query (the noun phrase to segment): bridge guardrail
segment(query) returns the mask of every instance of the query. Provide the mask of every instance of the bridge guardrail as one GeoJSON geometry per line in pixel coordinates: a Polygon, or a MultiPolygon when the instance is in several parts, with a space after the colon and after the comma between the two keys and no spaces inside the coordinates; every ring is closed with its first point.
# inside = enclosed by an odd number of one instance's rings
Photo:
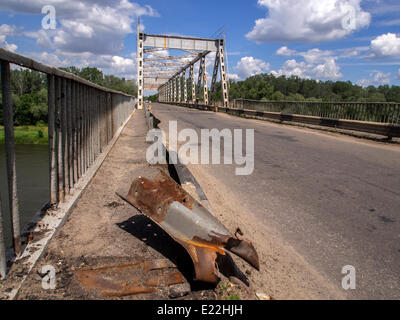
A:
{"type": "Polygon", "coordinates": [[[323,117],[302,115],[281,113],[282,112],[273,112],[235,108],[216,107],[207,105],[194,104],[171,102],[162,102],[166,104],[176,105],[208,111],[223,112],[235,115],[242,115],[254,117],[260,117],[283,122],[284,121],[290,121],[314,125],[331,127],[340,129],[351,130],[370,133],[386,136],[390,139],[393,137],[400,137],[400,124],[392,123],[386,123],[363,121],[356,120],[338,119],[323,117]]]}
{"type": "MultiPolygon", "coordinates": [[[[124,122],[130,115],[135,106],[136,98],[127,94],[97,85],[70,73],[40,63],[31,59],[0,48],[2,99],[7,167],[8,190],[14,253],[17,257],[21,252],[21,229],[19,215],[19,202],[17,192],[17,181],[14,136],[13,105],[11,87],[11,78],[10,63],[47,74],[48,98],[49,181],[49,204],[55,206],[59,203],[65,201],[66,195],[70,194],[76,184],[87,171],[114,137],[124,122]]],[[[5,243],[0,200],[0,278],[5,277],[7,269],[6,264],[5,243]]]]}
{"type": "Polygon", "coordinates": [[[233,105],[235,109],[251,110],[271,112],[278,112],[284,114],[296,115],[313,116],[331,119],[354,120],[374,122],[396,124],[400,124],[400,103],[379,102],[323,102],[301,101],[261,101],[245,99],[235,99],[233,105]]]}

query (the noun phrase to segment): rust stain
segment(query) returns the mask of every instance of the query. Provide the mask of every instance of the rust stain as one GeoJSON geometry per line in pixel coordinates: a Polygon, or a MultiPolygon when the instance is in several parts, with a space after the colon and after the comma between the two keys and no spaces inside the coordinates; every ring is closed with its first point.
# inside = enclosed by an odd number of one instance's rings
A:
{"type": "Polygon", "coordinates": [[[203,247],[198,247],[179,240],[178,241],[186,250],[189,254],[193,262],[194,267],[195,271],[195,281],[202,281],[217,284],[220,278],[219,273],[216,267],[216,263],[217,253],[214,249],[203,247]]]}
{"type": "Polygon", "coordinates": [[[127,201],[152,219],[156,222],[160,223],[165,220],[165,216],[167,212],[169,204],[175,201],[179,202],[187,207],[187,208],[192,209],[193,205],[193,199],[177,184],[164,172],[162,170],[156,179],[152,181],[146,178],[137,178],[132,184],[126,199],[127,201]]]}
{"type": "Polygon", "coordinates": [[[84,288],[90,291],[96,291],[106,297],[119,297],[143,293],[151,293],[156,291],[160,287],[165,287],[176,284],[184,283],[185,279],[181,273],[177,271],[175,266],[168,261],[159,259],[161,260],[155,260],[122,265],[99,267],[100,268],[76,270],[75,275],[84,288]]]}

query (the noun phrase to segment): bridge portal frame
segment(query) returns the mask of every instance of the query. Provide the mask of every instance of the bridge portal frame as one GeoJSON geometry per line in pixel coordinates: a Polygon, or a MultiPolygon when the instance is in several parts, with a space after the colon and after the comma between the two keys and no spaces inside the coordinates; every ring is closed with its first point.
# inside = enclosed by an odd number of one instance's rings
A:
{"type": "Polygon", "coordinates": [[[226,70],[225,53],[224,47],[225,45],[224,39],[209,39],[168,35],[157,35],[141,33],[139,25],[137,35],[138,97],[138,109],[143,109],[143,91],[157,89],[159,94],[159,102],[189,102],[189,96],[188,92],[191,92],[191,102],[199,105],[199,100],[202,90],[203,104],[208,105],[214,94],[218,75],[220,73],[223,107],[229,107],[229,96],[226,70]],[[179,57],[173,56],[163,56],[159,57],[145,58],[143,54],[156,52],[158,50],[181,50],[189,53],[195,57],[176,71],[182,61],[179,61],[179,57]],[[210,100],[207,80],[206,63],[206,56],[215,51],[215,58],[213,74],[210,91],[211,95],[210,100]],[[199,62],[199,71],[198,75],[197,88],[194,77],[194,65],[199,62]],[[188,91],[188,81],[190,85],[190,91],[188,91]],[[189,69],[189,79],[186,77],[189,69]],[[173,60],[170,62],[164,62],[168,60],[173,60]]]}

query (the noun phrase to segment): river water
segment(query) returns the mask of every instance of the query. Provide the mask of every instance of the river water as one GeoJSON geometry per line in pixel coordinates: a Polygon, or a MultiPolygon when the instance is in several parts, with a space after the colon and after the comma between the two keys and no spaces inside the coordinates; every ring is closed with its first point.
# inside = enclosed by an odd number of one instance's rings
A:
{"type": "MultiPolygon", "coordinates": [[[[48,146],[36,145],[16,145],[17,182],[20,211],[21,230],[32,218],[39,209],[48,201],[49,197],[48,146]]],[[[0,182],[1,210],[3,215],[4,229],[6,240],[6,246],[12,246],[11,238],[10,217],[8,205],[7,176],[6,166],[5,149],[5,145],[0,145],[0,182]]]]}

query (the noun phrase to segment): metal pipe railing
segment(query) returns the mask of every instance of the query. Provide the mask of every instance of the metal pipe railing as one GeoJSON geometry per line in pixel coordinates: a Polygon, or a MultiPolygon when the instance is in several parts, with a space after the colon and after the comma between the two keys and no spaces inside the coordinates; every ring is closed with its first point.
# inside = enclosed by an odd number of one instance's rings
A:
{"type": "Polygon", "coordinates": [[[387,102],[383,103],[367,102],[321,102],[299,101],[261,101],[246,99],[235,99],[234,104],[234,108],[252,110],[274,112],[280,112],[286,114],[291,114],[313,116],[336,119],[351,120],[367,121],[383,123],[396,124],[400,124],[400,104],[387,102]]]}
{"type": "MultiPolygon", "coordinates": [[[[49,204],[56,207],[59,202],[64,202],[73,189],[97,158],[105,149],[113,138],[118,130],[131,113],[135,106],[136,99],[132,96],[94,84],[84,79],[64,71],[44,65],[26,57],[1,49],[0,50],[2,97],[6,151],[8,188],[14,253],[18,257],[21,253],[21,238],[15,152],[13,110],[10,64],[14,64],[47,74],[48,98],[48,131],[49,153],[49,204]]],[[[6,262],[4,233],[0,207],[0,277],[5,277],[6,271],[6,262]]]]}

